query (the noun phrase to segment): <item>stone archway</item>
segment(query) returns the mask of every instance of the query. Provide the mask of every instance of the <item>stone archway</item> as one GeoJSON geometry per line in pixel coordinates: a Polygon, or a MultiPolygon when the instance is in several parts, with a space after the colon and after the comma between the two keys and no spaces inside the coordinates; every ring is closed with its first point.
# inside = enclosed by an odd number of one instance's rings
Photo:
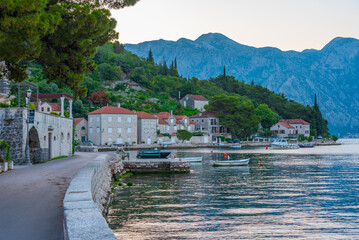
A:
{"type": "Polygon", "coordinates": [[[39,138],[38,133],[35,127],[32,127],[29,132],[29,141],[30,157],[30,161],[33,163],[40,162],[41,160],[41,151],[40,142],[39,138]]]}

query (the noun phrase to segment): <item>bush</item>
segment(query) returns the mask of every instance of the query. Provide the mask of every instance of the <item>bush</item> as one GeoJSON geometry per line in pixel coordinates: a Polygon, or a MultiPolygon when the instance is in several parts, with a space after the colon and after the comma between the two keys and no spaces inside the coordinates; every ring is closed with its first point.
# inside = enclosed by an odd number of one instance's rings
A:
{"type": "Polygon", "coordinates": [[[333,142],[334,140],[336,142],[338,139],[338,137],[334,135],[332,135],[333,142]]]}
{"type": "Polygon", "coordinates": [[[9,108],[12,107],[8,104],[6,103],[0,103],[0,108],[9,108]]]}
{"type": "Polygon", "coordinates": [[[196,136],[202,136],[205,134],[202,132],[193,132],[193,134],[191,135],[196,136]]]}

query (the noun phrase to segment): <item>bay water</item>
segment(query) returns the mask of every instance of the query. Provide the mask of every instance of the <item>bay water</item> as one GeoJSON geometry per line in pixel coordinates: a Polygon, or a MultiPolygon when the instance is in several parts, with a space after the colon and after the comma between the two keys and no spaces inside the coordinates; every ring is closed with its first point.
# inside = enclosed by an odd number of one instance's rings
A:
{"type": "Polygon", "coordinates": [[[189,157],[204,156],[203,163],[191,163],[191,172],[187,174],[159,174],[135,175],[123,179],[123,182],[133,182],[134,186],[117,188],[108,219],[111,228],[119,239],[279,239],[359,239],[359,140],[341,140],[343,144],[339,146],[324,146],[311,149],[283,150],[268,150],[264,148],[250,149],[196,149],[175,151],[176,157],[189,157]],[[224,153],[228,154],[232,160],[250,157],[249,167],[212,167],[208,161],[224,159],[224,153]]]}

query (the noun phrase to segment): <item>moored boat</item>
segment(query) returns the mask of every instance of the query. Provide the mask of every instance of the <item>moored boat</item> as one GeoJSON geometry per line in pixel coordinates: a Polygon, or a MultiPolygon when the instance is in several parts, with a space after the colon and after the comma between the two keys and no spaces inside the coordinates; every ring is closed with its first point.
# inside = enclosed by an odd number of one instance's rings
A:
{"type": "Polygon", "coordinates": [[[201,162],[203,158],[203,156],[199,157],[194,157],[182,158],[182,160],[190,162],[201,162]]]}
{"type": "Polygon", "coordinates": [[[305,141],[305,142],[299,144],[299,147],[304,148],[313,148],[314,146],[312,142],[305,141]]]}
{"type": "Polygon", "coordinates": [[[248,159],[235,160],[219,161],[214,161],[212,160],[210,161],[211,165],[215,167],[216,166],[247,166],[249,164],[250,158],[246,158],[248,159]]]}
{"type": "Polygon", "coordinates": [[[137,156],[135,157],[140,158],[167,158],[171,153],[172,152],[159,150],[157,149],[146,150],[148,149],[145,150],[139,150],[137,156]]]}
{"type": "Polygon", "coordinates": [[[233,145],[229,146],[232,148],[241,148],[242,147],[241,144],[235,144],[233,145]]]}
{"type": "Polygon", "coordinates": [[[282,138],[283,139],[279,139],[271,143],[271,148],[274,149],[295,149],[299,148],[299,145],[296,143],[288,143],[288,141],[286,139],[282,138]]]}

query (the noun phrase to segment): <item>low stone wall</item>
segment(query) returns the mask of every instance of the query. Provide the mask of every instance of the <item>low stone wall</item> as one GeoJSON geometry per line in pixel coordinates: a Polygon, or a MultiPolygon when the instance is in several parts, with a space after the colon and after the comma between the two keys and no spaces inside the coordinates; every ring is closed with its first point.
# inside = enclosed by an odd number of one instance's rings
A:
{"type": "Polygon", "coordinates": [[[180,160],[170,159],[172,160],[166,159],[167,160],[147,159],[140,159],[142,160],[136,159],[138,160],[126,160],[122,161],[126,172],[139,173],[151,173],[162,172],[181,173],[185,173],[190,172],[190,166],[189,162],[180,160]]]}
{"type": "Polygon", "coordinates": [[[67,191],[63,202],[64,212],[64,235],[66,240],[77,240],[81,239],[92,240],[115,240],[117,239],[109,227],[103,215],[106,206],[111,192],[112,180],[113,173],[119,171],[123,171],[123,165],[119,162],[116,163],[116,158],[112,163],[106,159],[108,155],[104,154],[98,157],[92,162],[79,171],[71,182],[67,191]]]}
{"type": "Polygon", "coordinates": [[[75,149],[76,152],[98,152],[98,147],[96,146],[76,146],[75,149]]]}

